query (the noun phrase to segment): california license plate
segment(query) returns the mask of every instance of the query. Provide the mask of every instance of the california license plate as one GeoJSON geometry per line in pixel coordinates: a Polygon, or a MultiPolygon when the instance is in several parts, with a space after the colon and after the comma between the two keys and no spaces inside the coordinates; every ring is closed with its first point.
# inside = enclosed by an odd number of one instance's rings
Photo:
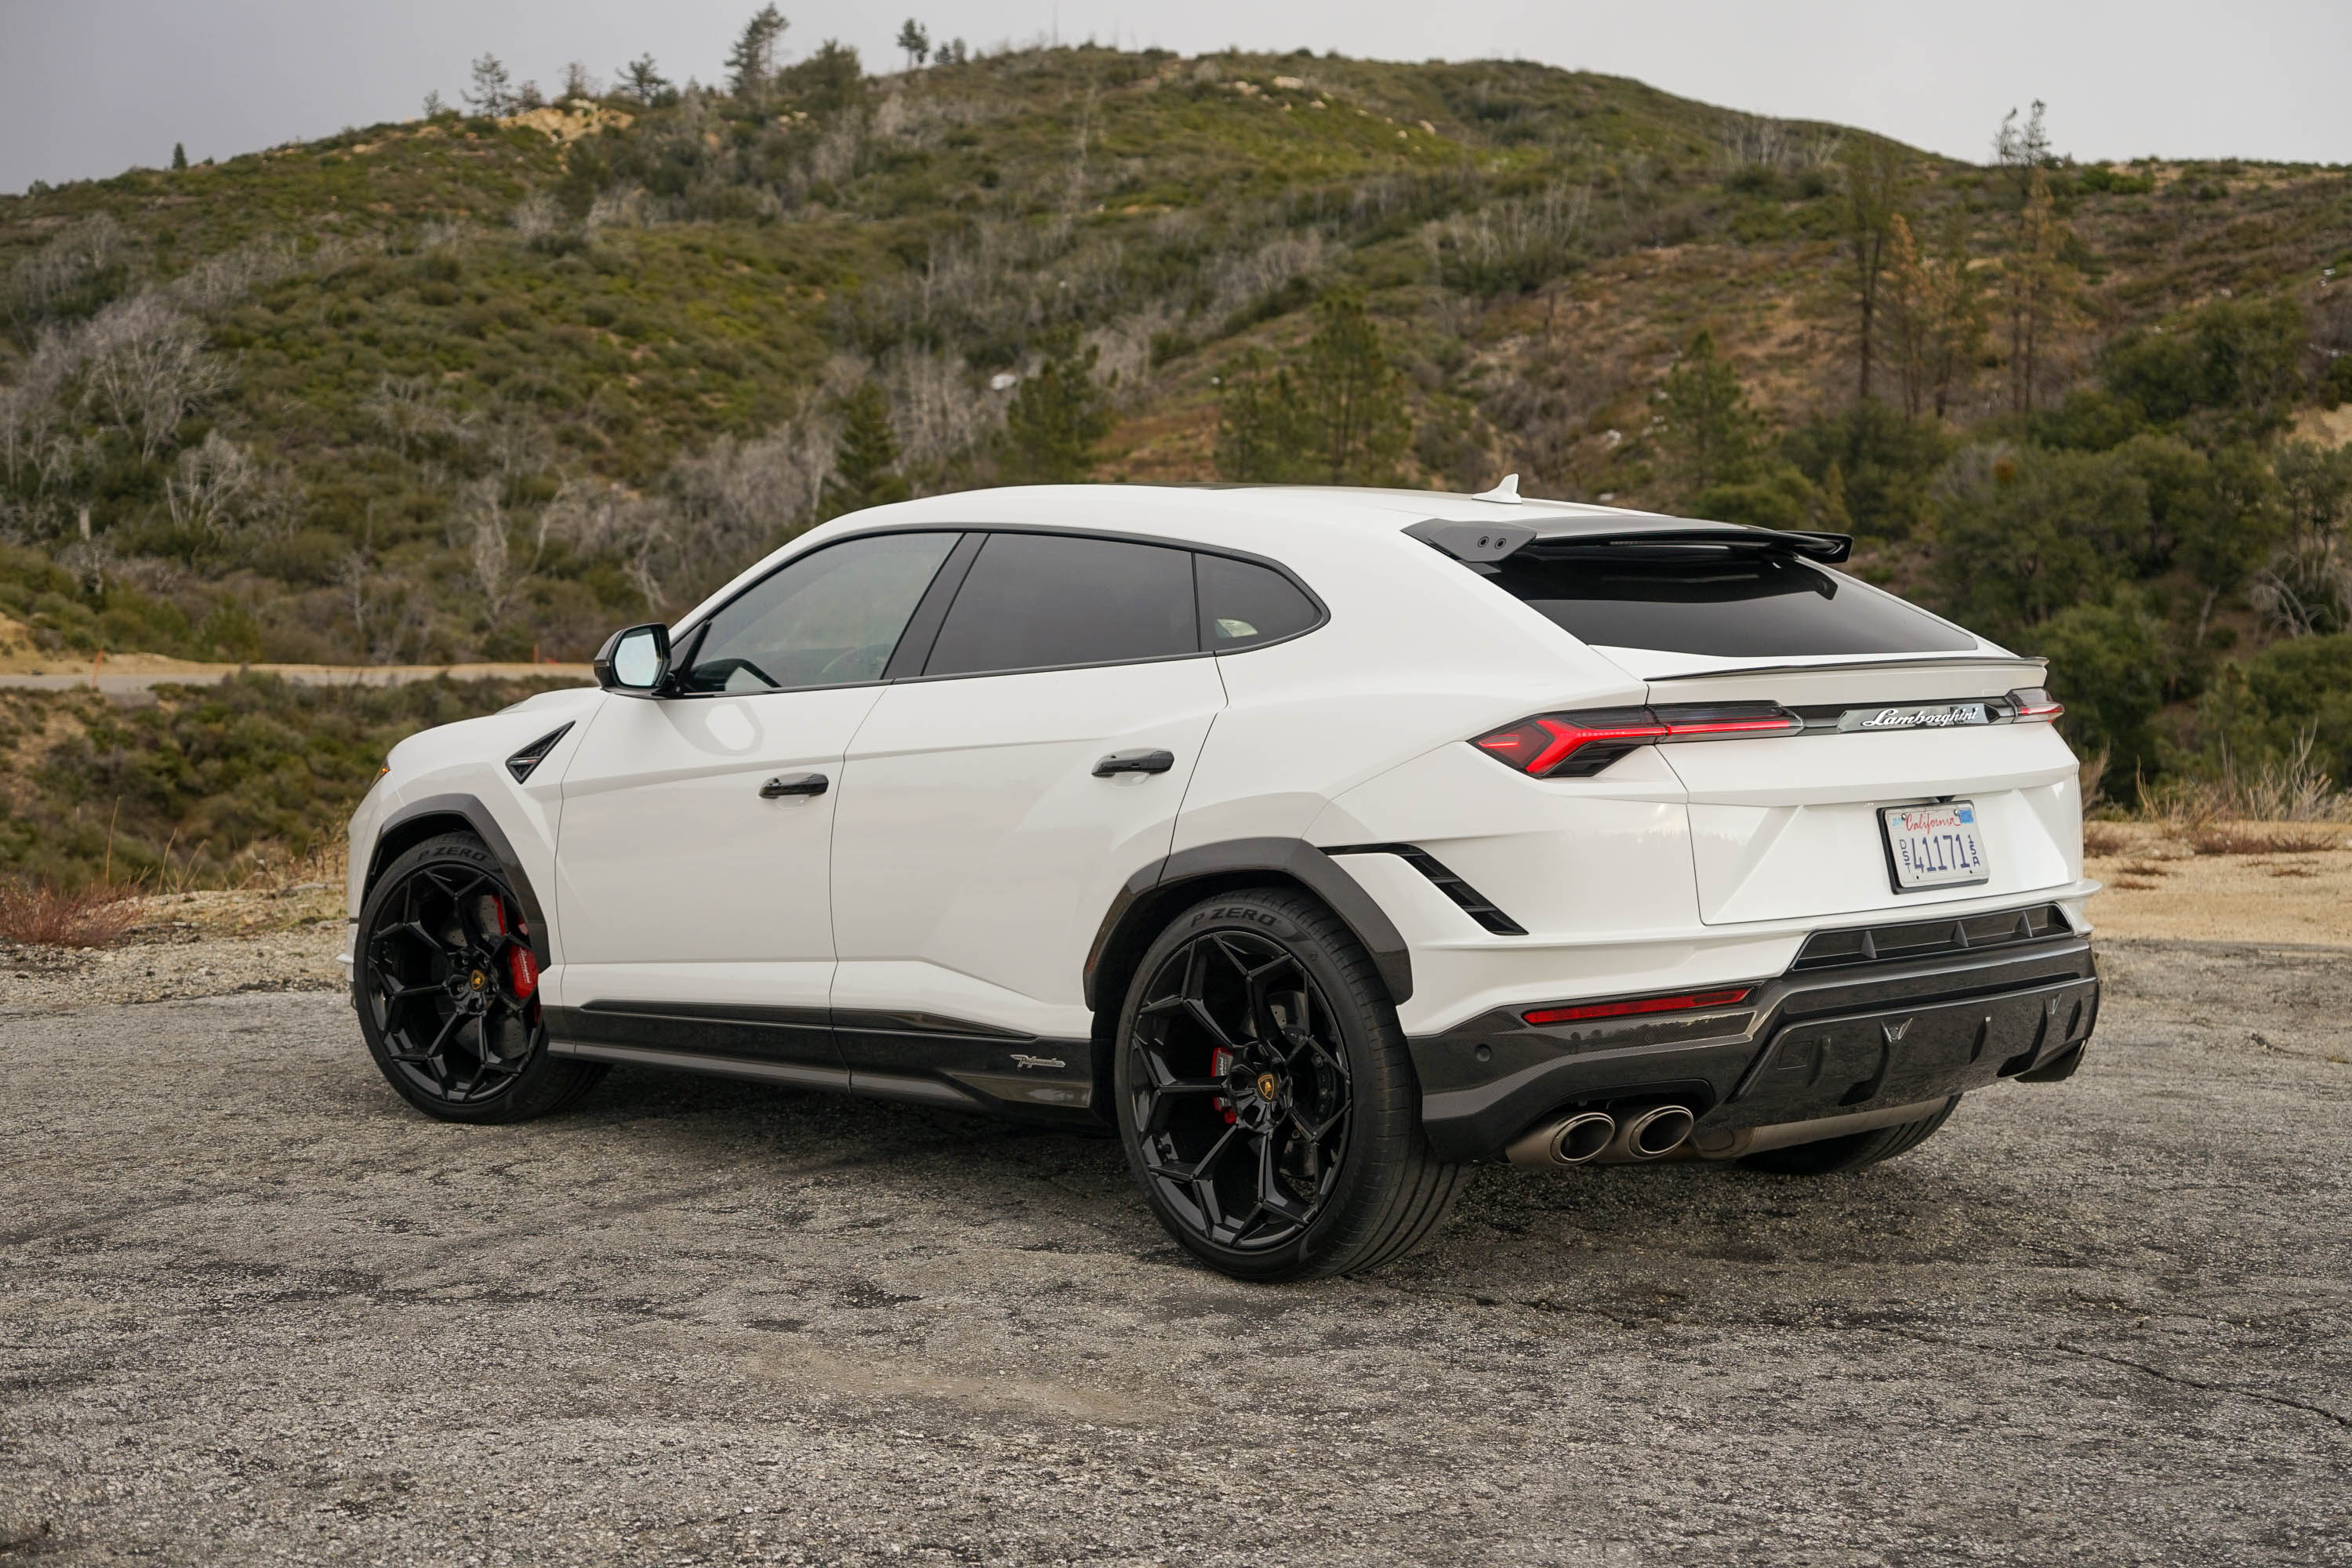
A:
{"type": "Polygon", "coordinates": [[[1954,801],[1935,805],[1883,808],[1880,813],[1889,866],[1896,891],[1976,884],[1989,881],[1990,870],[1979,819],[1972,801],[1954,801]]]}

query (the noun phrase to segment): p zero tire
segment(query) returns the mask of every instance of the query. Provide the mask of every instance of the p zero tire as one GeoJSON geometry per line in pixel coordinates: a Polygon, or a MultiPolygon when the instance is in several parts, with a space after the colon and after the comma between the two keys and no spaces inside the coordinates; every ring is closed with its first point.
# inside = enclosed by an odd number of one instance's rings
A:
{"type": "Polygon", "coordinates": [[[1289,889],[1269,888],[1217,895],[1179,914],[1144,953],[1121,1010],[1114,1058],[1116,1113],[1131,1169],[1155,1213],[1176,1241],[1213,1267],[1239,1279],[1276,1281],[1362,1271],[1411,1251],[1444,1221],[1462,1181],[1460,1168],[1437,1160],[1420,1126],[1418,1088],[1398,1020],[1370,960],[1348,929],[1318,902],[1289,889]]]}
{"type": "Polygon", "coordinates": [[[605,1066],[551,1057],[528,931],[515,890],[488,848],[472,835],[450,833],[413,847],[387,868],[364,899],[355,944],[354,998],[368,1048],[392,1087],[418,1110],[443,1120],[481,1123],[514,1121],[551,1113],[569,1105],[604,1076],[605,1066]]]}
{"type": "Polygon", "coordinates": [[[1905,1153],[1941,1129],[1963,1098],[1955,1094],[1937,1112],[1914,1122],[1773,1150],[1744,1157],[1739,1163],[1749,1169],[1780,1174],[1818,1175],[1851,1172],[1905,1153]]]}

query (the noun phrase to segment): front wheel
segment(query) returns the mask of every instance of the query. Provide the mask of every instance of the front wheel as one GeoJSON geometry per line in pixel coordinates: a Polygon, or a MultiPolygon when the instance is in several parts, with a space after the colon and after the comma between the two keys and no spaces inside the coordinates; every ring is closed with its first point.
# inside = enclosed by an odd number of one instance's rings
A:
{"type": "Polygon", "coordinates": [[[1217,896],[1181,913],[1146,951],[1122,1009],[1114,1066],[1117,1117],[1132,1171],[1158,1217],[1180,1245],[1234,1277],[1271,1281],[1358,1272],[1403,1255],[1444,1220],[1461,1182],[1460,1169],[1437,1160],[1420,1125],[1418,1088],[1398,1022],[1370,960],[1346,927],[1316,901],[1286,889],[1263,889],[1217,896]]]}
{"type": "Polygon", "coordinates": [[[547,1114],[569,1105],[604,1076],[605,1066],[551,1057],[537,988],[538,972],[520,900],[493,854],[472,835],[450,833],[426,841],[401,855],[382,875],[364,900],[355,945],[354,999],[370,1051],[391,1086],[414,1106],[439,1119],[473,1122],[508,1122],[547,1114]]]}

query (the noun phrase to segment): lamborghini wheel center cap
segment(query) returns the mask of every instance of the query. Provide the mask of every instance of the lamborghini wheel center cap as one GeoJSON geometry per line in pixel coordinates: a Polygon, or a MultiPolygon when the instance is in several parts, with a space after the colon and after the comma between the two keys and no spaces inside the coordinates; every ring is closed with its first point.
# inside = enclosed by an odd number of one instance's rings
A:
{"type": "Polygon", "coordinates": [[[1270,1073],[1261,1073],[1256,1081],[1256,1089],[1261,1099],[1269,1102],[1277,1099],[1279,1091],[1279,1084],[1276,1077],[1270,1073]]]}

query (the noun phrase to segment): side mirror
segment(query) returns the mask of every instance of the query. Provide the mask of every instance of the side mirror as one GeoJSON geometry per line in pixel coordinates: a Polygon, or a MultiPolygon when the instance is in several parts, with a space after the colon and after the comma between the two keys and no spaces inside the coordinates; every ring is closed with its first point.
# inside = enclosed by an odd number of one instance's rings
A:
{"type": "Polygon", "coordinates": [[[627,627],[612,635],[594,657],[593,668],[598,684],[605,689],[637,695],[656,695],[664,687],[669,672],[670,647],[667,627],[656,623],[627,627]]]}

